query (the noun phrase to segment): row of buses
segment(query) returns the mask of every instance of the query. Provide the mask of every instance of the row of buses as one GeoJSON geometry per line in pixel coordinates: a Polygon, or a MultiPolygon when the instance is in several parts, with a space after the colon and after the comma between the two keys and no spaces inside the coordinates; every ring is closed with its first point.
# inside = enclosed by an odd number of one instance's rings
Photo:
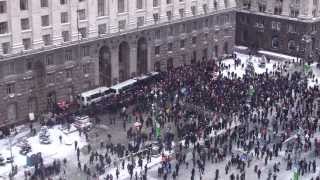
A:
{"type": "Polygon", "coordinates": [[[160,72],[151,72],[146,74],[145,74],[125,81],[110,87],[99,87],[95,89],[87,91],[82,93],[77,96],[78,103],[83,106],[90,106],[91,104],[100,102],[102,99],[110,97],[116,95],[125,94],[130,91],[134,90],[141,85],[144,85],[151,82],[155,80],[159,80],[160,76],[160,72]]]}

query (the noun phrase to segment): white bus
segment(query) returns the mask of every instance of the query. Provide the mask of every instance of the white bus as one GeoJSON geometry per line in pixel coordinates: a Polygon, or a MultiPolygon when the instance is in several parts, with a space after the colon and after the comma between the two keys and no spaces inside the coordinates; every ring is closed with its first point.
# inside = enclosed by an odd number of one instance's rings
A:
{"type": "Polygon", "coordinates": [[[84,92],[79,95],[78,96],[78,100],[81,105],[86,106],[93,104],[91,103],[96,103],[100,101],[104,98],[111,96],[115,94],[115,91],[112,89],[105,87],[100,87],[86,92],[84,92]]]}
{"type": "Polygon", "coordinates": [[[113,86],[109,88],[113,90],[114,90],[116,94],[125,93],[135,88],[136,86],[137,80],[133,79],[128,79],[130,80],[127,80],[118,84],[117,84],[113,86]]]}

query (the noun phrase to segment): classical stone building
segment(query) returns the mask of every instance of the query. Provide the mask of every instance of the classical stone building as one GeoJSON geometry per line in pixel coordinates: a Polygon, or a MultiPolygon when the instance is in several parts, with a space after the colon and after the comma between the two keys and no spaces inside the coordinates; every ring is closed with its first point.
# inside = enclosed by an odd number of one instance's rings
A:
{"type": "Polygon", "coordinates": [[[73,101],[76,94],[98,86],[109,86],[125,80],[129,78],[149,71],[170,69],[181,64],[189,64],[198,61],[203,61],[232,52],[235,39],[236,5],[235,0],[113,0],[0,0],[0,92],[0,126],[24,122],[28,120],[28,113],[38,114],[52,111],[58,101],[73,101]]]}
{"type": "Polygon", "coordinates": [[[319,46],[320,31],[319,14],[320,5],[319,0],[238,0],[237,5],[238,5],[236,25],[236,44],[246,46],[252,49],[257,50],[262,49],[280,53],[284,53],[293,56],[299,56],[308,59],[318,60],[317,54],[319,46]]]}

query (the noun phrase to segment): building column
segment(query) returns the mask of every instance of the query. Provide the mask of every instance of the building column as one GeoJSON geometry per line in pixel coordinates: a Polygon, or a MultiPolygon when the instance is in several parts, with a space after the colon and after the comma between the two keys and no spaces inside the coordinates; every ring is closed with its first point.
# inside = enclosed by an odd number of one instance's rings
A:
{"type": "Polygon", "coordinates": [[[136,75],[137,73],[137,42],[134,42],[136,43],[130,45],[130,53],[129,51],[130,55],[129,68],[130,77],[132,77],[136,75]]]}
{"type": "Polygon", "coordinates": [[[100,71],[101,71],[99,67],[99,54],[98,56],[93,58],[92,60],[92,64],[94,71],[93,70],[93,74],[94,78],[93,76],[95,86],[98,86],[100,83],[100,71]]]}
{"type": "Polygon", "coordinates": [[[116,84],[118,82],[119,78],[119,46],[117,45],[116,47],[112,47],[110,50],[111,54],[111,80],[112,84],[116,84]]]}
{"type": "Polygon", "coordinates": [[[147,44],[147,66],[148,66],[147,68],[149,72],[152,71],[154,71],[154,63],[155,63],[151,55],[153,48],[153,43],[150,41],[148,41],[147,44]]]}

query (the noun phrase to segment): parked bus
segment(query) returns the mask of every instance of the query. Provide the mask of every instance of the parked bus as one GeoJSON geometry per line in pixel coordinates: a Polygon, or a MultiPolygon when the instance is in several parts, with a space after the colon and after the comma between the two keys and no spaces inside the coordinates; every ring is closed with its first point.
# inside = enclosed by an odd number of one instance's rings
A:
{"type": "Polygon", "coordinates": [[[116,92],[115,90],[105,87],[100,87],[86,92],[84,92],[79,95],[78,96],[78,100],[81,105],[86,106],[93,104],[91,103],[96,103],[100,101],[104,98],[110,97],[111,96],[115,94],[116,92]]]}
{"type": "Polygon", "coordinates": [[[135,79],[130,79],[115,85],[109,88],[112,89],[116,94],[120,94],[125,93],[127,92],[135,89],[137,85],[137,80],[135,79]]]}

